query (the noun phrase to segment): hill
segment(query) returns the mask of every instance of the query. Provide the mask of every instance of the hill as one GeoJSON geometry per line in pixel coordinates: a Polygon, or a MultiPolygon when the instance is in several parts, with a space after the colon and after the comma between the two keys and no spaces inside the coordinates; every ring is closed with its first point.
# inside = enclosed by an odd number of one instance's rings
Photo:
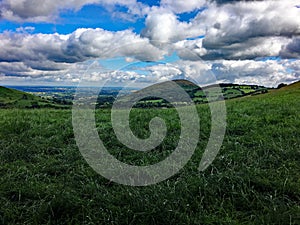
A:
{"type": "Polygon", "coordinates": [[[300,88],[300,81],[296,81],[298,82],[295,82],[289,85],[283,87],[278,90],[284,91],[291,90],[299,90],[300,88]]]}
{"type": "Polygon", "coordinates": [[[180,79],[176,79],[178,80],[172,80],[186,91],[188,91],[199,90],[199,86],[192,82],[188,80],[180,79]]]}
{"type": "MultiPolygon", "coordinates": [[[[300,206],[300,184],[299,180],[300,168],[300,128],[299,82],[284,88],[271,91],[265,94],[233,99],[226,101],[227,111],[227,129],[221,149],[213,163],[206,171],[198,172],[198,166],[210,136],[211,113],[208,104],[196,104],[200,119],[200,140],[192,159],[180,172],[164,182],[146,187],[138,187],[124,186],[111,182],[95,172],[86,162],[80,153],[75,141],[72,125],[72,110],[60,110],[50,109],[30,110],[16,109],[0,110],[0,172],[0,224],[299,224],[300,206]]],[[[125,163],[139,166],[152,165],[164,159],[171,154],[176,147],[181,134],[181,124],[175,109],[133,109],[131,113],[130,124],[133,133],[140,138],[150,137],[149,121],[158,116],[164,120],[168,129],[166,137],[158,147],[146,153],[129,149],[118,141],[112,126],[110,109],[96,110],[95,121],[99,136],[111,155],[125,163]]]]}
{"type": "Polygon", "coordinates": [[[40,98],[40,97],[24,92],[17,90],[0,86],[0,108],[46,108],[66,108],[66,106],[57,104],[48,100],[40,98]]]}
{"type": "MultiPolygon", "coordinates": [[[[253,85],[244,85],[227,83],[222,83],[218,85],[212,85],[201,88],[193,82],[186,80],[172,80],[187,92],[190,97],[196,104],[207,103],[207,95],[209,95],[211,99],[216,101],[224,99],[226,100],[236,98],[252,95],[255,95],[268,93],[268,88],[263,86],[253,85]],[[221,96],[217,87],[221,88],[222,95],[221,96]]],[[[164,99],[149,96],[149,97],[143,99],[137,103],[135,107],[139,108],[158,107],[171,107],[172,105],[164,99]]],[[[153,85],[142,90],[151,95],[151,93],[159,94],[163,92],[169,94],[169,96],[176,95],[176,92],[171,88],[166,88],[171,81],[168,81],[153,85]]],[[[170,102],[172,103],[185,105],[187,102],[170,102]]]]}

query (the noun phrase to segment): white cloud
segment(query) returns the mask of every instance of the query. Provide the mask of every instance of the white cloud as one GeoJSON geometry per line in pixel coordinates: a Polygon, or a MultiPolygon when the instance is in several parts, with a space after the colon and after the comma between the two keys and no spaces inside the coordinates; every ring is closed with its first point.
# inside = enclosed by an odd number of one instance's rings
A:
{"type": "MultiPolygon", "coordinates": [[[[296,7],[297,1],[293,0],[283,1],[273,1],[271,0],[255,2],[251,1],[246,2],[242,1],[229,4],[223,4],[207,3],[207,9],[200,13],[193,19],[188,22],[180,22],[173,8],[175,4],[185,12],[186,8],[179,6],[184,3],[181,1],[176,1],[162,0],[160,8],[153,7],[146,18],[146,26],[141,35],[150,39],[154,45],[155,41],[160,42],[168,42],[175,43],[175,46],[186,47],[205,60],[226,59],[253,59],[261,57],[265,57],[283,55],[286,57],[298,57],[299,46],[296,38],[291,44],[292,36],[300,35],[300,9],[296,7]]],[[[186,3],[186,7],[196,8],[191,5],[202,5],[204,1],[192,1],[186,3]]],[[[178,52],[183,59],[192,59],[185,56],[184,52],[178,52]]]]}
{"type": "Polygon", "coordinates": [[[149,81],[156,82],[161,82],[174,79],[177,79],[181,77],[183,72],[182,71],[178,66],[170,64],[157,64],[159,65],[148,66],[142,69],[149,72],[149,74],[147,77],[149,81]]]}
{"type": "Polygon", "coordinates": [[[50,34],[36,34],[32,35],[28,34],[16,33],[5,32],[5,33],[0,34],[0,46],[1,50],[0,55],[0,61],[12,61],[21,62],[29,60],[37,61],[49,59],[49,60],[53,59],[53,61],[62,61],[64,62],[66,58],[62,50],[62,46],[65,41],[68,37],[68,35],[50,34]]]}
{"type": "Polygon", "coordinates": [[[149,40],[141,37],[128,30],[116,32],[111,32],[100,29],[79,29],[69,35],[49,34],[39,34],[17,33],[7,32],[0,34],[0,72],[10,75],[21,76],[39,76],[64,72],[72,67],[74,63],[83,62],[90,59],[103,58],[110,58],[119,56],[145,61],[162,59],[165,52],[160,50],[152,45],[149,40]]]}
{"type": "Polygon", "coordinates": [[[16,32],[25,33],[30,33],[34,31],[35,29],[36,28],[31,26],[28,26],[24,27],[20,27],[16,29],[16,32]]]}
{"type": "Polygon", "coordinates": [[[171,9],[173,12],[178,13],[190,12],[200,8],[204,6],[206,4],[206,0],[187,0],[189,1],[183,0],[161,0],[161,6],[165,8],[171,9]]]}
{"type": "Polygon", "coordinates": [[[272,36],[288,36],[296,34],[300,34],[300,9],[296,7],[297,3],[297,0],[278,1],[266,0],[268,1],[244,2],[238,2],[234,4],[228,4],[217,6],[214,5],[209,8],[198,16],[197,20],[202,20],[207,26],[208,31],[207,36],[206,46],[225,45],[243,41],[253,37],[272,36]]]}
{"type": "Polygon", "coordinates": [[[191,38],[203,35],[205,31],[198,26],[190,22],[180,22],[177,17],[174,13],[168,10],[160,8],[153,8],[151,12],[148,15],[146,19],[146,27],[141,34],[151,40],[162,42],[176,42],[187,38],[191,38]]]}
{"type": "Polygon", "coordinates": [[[291,83],[300,79],[300,60],[268,60],[264,61],[248,60],[227,60],[205,61],[194,61],[180,60],[174,63],[161,64],[153,66],[145,67],[145,69],[151,73],[152,80],[158,82],[181,78],[189,79],[202,86],[219,82],[246,84],[264,85],[270,87],[277,87],[278,84],[283,83],[291,83]]]}
{"type": "Polygon", "coordinates": [[[19,34],[7,32],[0,34],[0,45],[1,49],[0,56],[0,61],[18,61],[35,60],[39,61],[44,60],[49,60],[55,62],[65,62],[70,63],[83,61],[92,58],[106,58],[118,56],[126,56],[136,58],[142,60],[157,60],[161,58],[164,53],[150,44],[149,40],[141,37],[128,30],[115,32],[106,31],[102,29],[98,28],[96,29],[79,29],[69,35],[49,34],[19,34]]]}
{"type": "Polygon", "coordinates": [[[202,86],[216,82],[215,76],[211,72],[211,68],[212,64],[210,62],[198,61],[179,60],[173,63],[159,64],[158,65],[146,66],[143,70],[148,72],[147,79],[152,82],[161,82],[169,80],[180,79],[187,79],[192,81],[202,86]]]}
{"type": "MultiPolygon", "coordinates": [[[[225,80],[226,82],[237,83],[250,83],[258,85],[264,85],[272,87],[276,87],[280,83],[290,83],[300,79],[300,75],[299,71],[292,71],[292,66],[291,61],[283,60],[269,60],[265,61],[245,60],[220,60],[213,63],[213,70],[218,80],[225,80]]],[[[300,59],[296,61],[299,63],[300,59]]]]}
{"type": "Polygon", "coordinates": [[[133,57],[139,59],[143,61],[153,60],[157,60],[161,58],[163,52],[158,49],[150,44],[149,40],[141,37],[128,30],[115,32],[111,32],[103,30],[104,29],[79,29],[70,35],[68,39],[64,44],[63,49],[66,54],[70,56],[75,55],[82,61],[91,58],[106,58],[118,56],[126,56],[133,57]]]}

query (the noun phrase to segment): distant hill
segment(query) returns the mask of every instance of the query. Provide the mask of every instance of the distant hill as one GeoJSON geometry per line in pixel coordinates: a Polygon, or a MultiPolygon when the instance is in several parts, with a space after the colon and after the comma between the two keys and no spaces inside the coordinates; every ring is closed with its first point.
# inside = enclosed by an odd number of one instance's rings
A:
{"type": "Polygon", "coordinates": [[[224,100],[229,99],[247,96],[248,95],[252,95],[263,94],[268,92],[268,88],[264,87],[265,86],[251,85],[246,85],[227,83],[222,83],[215,85],[211,85],[200,88],[195,84],[189,81],[188,80],[186,84],[183,80],[174,80],[174,83],[175,82],[189,93],[190,97],[197,103],[202,103],[206,101],[206,96],[207,92],[212,97],[213,95],[216,100],[219,99],[219,89],[216,89],[216,87],[221,88],[223,94],[224,100]]]}
{"type": "MultiPolygon", "coordinates": [[[[172,80],[187,92],[190,97],[196,104],[207,103],[207,95],[209,95],[211,99],[216,101],[224,99],[226,100],[236,98],[252,95],[256,95],[261,94],[268,93],[269,89],[263,86],[254,85],[250,85],[230,84],[222,83],[218,85],[212,85],[201,88],[193,82],[186,80],[172,80]],[[222,94],[221,96],[217,87],[221,87],[222,94]]],[[[171,107],[172,105],[164,99],[148,96],[150,97],[145,98],[136,104],[136,107],[142,107],[140,108],[149,107],[171,107]]],[[[169,92],[170,95],[175,94],[173,89],[166,88],[171,80],[157,84],[153,85],[142,90],[148,92],[151,96],[151,93],[160,94],[160,92],[169,92]]],[[[186,104],[183,102],[174,102],[177,104],[186,104]]]]}
{"type": "Polygon", "coordinates": [[[173,82],[174,82],[180,86],[186,91],[197,90],[199,90],[199,86],[192,82],[187,80],[181,79],[176,79],[178,80],[173,80],[173,82]]]}
{"type": "Polygon", "coordinates": [[[66,108],[66,106],[57,104],[48,100],[40,98],[40,97],[24,92],[13,89],[0,86],[0,108],[66,108]]]}
{"type": "Polygon", "coordinates": [[[300,81],[296,81],[298,82],[295,82],[289,85],[287,85],[279,89],[280,90],[291,90],[300,89],[300,81]]]}
{"type": "MultiPolygon", "coordinates": [[[[253,85],[245,85],[226,83],[215,85],[206,86],[201,88],[193,82],[187,80],[179,79],[173,81],[182,88],[183,88],[193,101],[196,104],[208,103],[207,94],[214,101],[231,99],[254,95],[264,94],[265,93],[289,89],[300,86],[300,82],[285,86],[279,89],[269,89],[263,86],[253,85]],[[221,88],[222,94],[219,93],[219,89],[216,89],[217,86],[221,88]]],[[[10,88],[0,87],[0,108],[70,108],[72,103],[73,93],[69,92],[59,95],[59,100],[57,97],[53,98],[46,97],[42,98],[31,94],[10,88]]],[[[169,96],[174,96],[178,95],[175,90],[167,84],[172,81],[167,81],[147,87],[142,91],[146,91],[148,97],[144,98],[134,106],[138,108],[159,107],[172,107],[171,103],[165,100],[154,96],[155,94],[159,96],[163,93],[169,96]]],[[[113,94],[110,92],[99,95],[96,106],[98,108],[110,108],[115,100],[117,94],[113,94]]],[[[179,105],[186,105],[186,101],[181,101],[177,99],[176,101],[170,102],[179,105]]],[[[124,95],[124,102],[126,102],[127,97],[124,95]]],[[[139,94],[141,90],[135,93],[139,94]]]]}

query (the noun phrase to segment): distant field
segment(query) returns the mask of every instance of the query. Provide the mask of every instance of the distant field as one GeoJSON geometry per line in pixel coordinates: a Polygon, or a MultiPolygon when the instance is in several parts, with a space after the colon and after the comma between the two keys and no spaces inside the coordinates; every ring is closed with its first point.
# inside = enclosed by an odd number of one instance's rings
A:
{"type": "MultiPolygon", "coordinates": [[[[210,112],[207,104],[196,105],[200,116],[201,135],[199,144],[194,156],[185,168],[168,180],[153,186],[143,187],[133,187],[123,186],[110,182],[94,172],[84,160],[75,143],[72,127],[71,110],[39,109],[26,110],[18,109],[0,109],[0,172],[0,224],[300,224],[300,102],[300,83],[264,94],[226,101],[228,125],[224,143],[215,161],[206,171],[199,173],[197,168],[208,139],[210,130],[210,112]]],[[[97,110],[96,120],[99,134],[112,154],[122,161],[136,165],[144,165],[157,162],[169,155],[176,145],[180,134],[180,124],[175,109],[159,109],[133,109],[131,123],[133,132],[140,137],[145,138],[149,135],[148,124],[150,119],[156,116],[160,116],[165,119],[169,132],[163,143],[149,154],[141,153],[129,150],[117,141],[111,126],[109,109],[97,110]]]]}
{"type": "Polygon", "coordinates": [[[9,88],[1,87],[0,85],[0,108],[14,108],[23,109],[44,108],[57,108],[55,109],[70,108],[67,105],[59,104],[53,101],[47,99],[41,98],[32,94],[13,89],[9,88]]]}
{"type": "MultiPolygon", "coordinates": [[[[230,99],[242,97],[251,95],[255,95],[268,93],[269,89],[263,86],[251,85],[226,84],[220,84],[217,87],[214,85],[201,88],[193,83],[186,80],[175,80],[176,83],[187,92],[192,100],[197,104],[201,104],[209,102],[207,99],[209,95],[210,101],[216,101],[224,99],[230,99]]],[[[165,107],[171,107],[171,104],[161,99],[156,98],[150,99],[149,98],[141,101],[135,106],[138,108],[165,107]]],[[[154,89],[160,89],[161,84],[150,86],[154,89]]],[[[162,91],[168,91],[168,90],[164,90],[162,87],[162,91]]],[[[157,94],[157,91],[153,93],[157,94]]],[[[173,90],[169,90],[171,92],[173,90]]]]}
{"type": "MultiPolygon", "coordinates": [[[[22,86],[10,86],[9,89],[0,86],[0,108],[57,108],[55,109],[64,108],[70,108],[77,88],[75,87],[44,87],[34,86],[30,87],[22,86]]],[[[197,104],[208,103],[207,96],[212,100],[230,99],[252,95],[267,93],[269,89],[263,86],[251,85],[225,84],[220,84],[219,89],[213,86],[203,87],[203,89],[191,82],[186,80],[175,80],[176,83],[187,92],[192,100],[197,104]],[[221,89],[222,95],[220,92],[221,89]]],[[[126,95],[139,90],[137,89],[132,89],[128,88],[124,90],[119,87],[104,87],[98,97],[97,101],[96,108],[111,108],[121,89],[122,93],[126,95]]],[[[162,99],[151,97],[144,99],[134,106],[137,108],[150,108],[154,107],[163,108],[171,108],[172,106],[170,103],[162,99]]],[[[157,91],[172,92],[172,90],[164,90],[165,82],[153,85],[152,84],[153,94],[159,94],[157,91]]],[[[80,89],[82,93],[88,93],[96,91],[95,87],[81,87],[80,89]]],[[[174,103],[180,105],[185,105],[181,102],[174,103]]]]}

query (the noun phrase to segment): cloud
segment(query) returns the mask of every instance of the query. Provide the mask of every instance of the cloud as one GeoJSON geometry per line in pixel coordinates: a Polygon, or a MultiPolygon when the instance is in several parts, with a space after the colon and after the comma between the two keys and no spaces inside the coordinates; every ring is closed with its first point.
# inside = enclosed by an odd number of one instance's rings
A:
{"type": "Polygon", "coordinates": [[[146,27],[142,32],[142,36],[149,38],[150,40],[162,42],[176,42],[187,38],[196,37],[204,34],[205,31],[198,26],[192,23],[184,22],[180,22],[175,14],[169,10],[161,8],[153,8],[151,12],[148,15],[146,19],[146,27]]]}
{"type": "Polygon", "coordinates": [[[280,52],[280,56],[282,56],[284,58],[299,58],[300,56],[300,37],[295,37],[291,42],[284,46],[280,52]]]}
{"type": "Polygon", "coordinates": [[[144,61],[158,60],[162,58],[165,52],[153,46],[148,39],[140,37],[129,30],[114,32],[110,32],[99,28],[97,29],[79,29],[69,35],[51,34],[39,34],[17,33],[7,32],[0,34],[0,72],[11,75],[24,76],[35,76],[38,74],[44,74],[53,73],[56,71],[64,71],[72,67],[72,64],[83,62],[87,60],[99,58],[111,58],[121,56],[144,61]],[[23,72],[19,69],[22,68],[23,72]]]}
{"type": "Polygon", "coordinates": [[[18,74],[21,75],[21,73],[25,73],[30,71],[30,68],[27,66],[22,62],[14,62],[10,63],[6,62],[0,62],[0,73],[3,74],[8,75],[6,76],[18,74]],[[13,74],[12,72],[13,70],[13,74]]]}
{"type": "Polygon", "coordinates": [[[63,49],[64,53],[69,56],[76,56],[78,59],[78,61],[82,61],[86,60],[90,58],[107,58],[119,56],[132,57],[143,61],[158,60],[162,58],[164,52],[155,47],[150,43],[148,39],[142,38],[138,35],[129,30],[114,32],[106,31],[102,29],[99,28],[95,29],[79,29],[70,35],[68,39],[64,44],[63,49]]]}
{"type": "Polygon", "coordinates": [[[283,46],[290,42],[290,38],[284,37],[256,37],[240,43],[235,43],[227,46],[223,46],[216,48],[205,48],[204,43],[205,39],[189,40],[180,41],[175,44],[175,49],[178,48],[177,52],[180,58],[186,60],[193,60],[197,61],[200,57],[203,60],[215,60],[219,59],[236,60],[241,60],[254,59],[268,57],[274,57],[279,56],[283,46]]]}
{"type": "Polygon", "coordinates": [[[34,35],[19,33],[3,32],[5,33],[0,34],[0,45],[1,49],[0,56],[0,61],[11,62],[37,61],[48,60],[67,62],[69,61],[65,55],[63,51],[63,46],[64,42],[68,39],[68,35],[50,34],[34,34],[34,35]]]}
{"type": "Polygon", "coordinates": [[[283,83],[291,83],[300,79],[300,60],[268,60],[264,61],[250,60],[226,60],[204,61],[199,61],[179,60],[179,61],[172,63],[161,64],[145,67],[144,70],[150,72],[149,79],[156,82],[160,82],[175,79],[189,79],[203,86],[217,82],[246,84],[263,85],[270,87],[277,87],[278,84],[283,83]]]}
{"type": "Polygon", "coordinates": [[[192,81],[202,86],[214,83],[216,82],[216,79],[212,73],[211,74],[212,64],[209,62],[202,61],[200,60],[196,61],[182,60],[178,60],[177,62],[171,63],[159,64],[150,66],[146,66],[143,70],[148,72],[147,79],[153,82],[160,82],[177,79],[187,79],[192,81]]]}
{"type": "Polygon", "coordinates": [[[59,17],[59,13],[63,10],[74,10],[76,11],[82,8],[84,5],[97,4],[101,5],[113,11],[115,6],[124,6],[128,8],[128,14],[139,15],[144,15],[148,8],[147,6],[135,0],[66,0],[62,1],[58,0],[42,0],[44,1],[36,0],[2,0],[0,3],[0,18],[12,21],[25,22],[23,21],[32,22],[44,22],[55,21],[59,17]]]}
{"type": "Polygon", "coordinates": [[[142,60],[157,60],[161,58],[164,53],[150,44],[148,39],[142,38],[129,30],[114,32],[106,31],[97,27],[97,29],[79,29],[69,35],[51,34],[24,34],[7,32],[0,34],[0,45],[1,49],[0,56],[0,61],[12,62],[17,61],[27,61],[25,60],[38,61],[47,60],[59,63],[70,63],[81,62],[93,58],[106,58],[118,56],[124,56],[133,57],[142,60]]]}
{"type": "Polygon", "coordinates": [[[20,27],[16,29],[16,32],[25,33],[30,33],[34,31],[35,29],[36,28],[31,26],[28,26],[24,27],[20,27]]]}
{"type": "MultiPolygon", "coordinates": [[[[296,81],[300,79],[300,75],[299,71],[292,70],[293,63],[291,61],[283,60],[269,60],[265,61],[245,60],[218,60],[213,63],[212,69],[218,80],[222,80],[226,82],[235,83],[248,84],[265,85],[271,87],[276,87],[280,83],[290,83],[296,81]]],[[[297,60],[297,63],[300,63],[300,60],[297,60]]]]}
{"type": "Polygon", "coordinates": [[[210,0],[210,2],[215,2],[219,4],[224,4],[233,3],[241,1],[248,2],[263,1],[265,0],[210,0]]]}
{"type": "Polygon", "coordinates": [[[149,66],[147,66],[141,70],[147,71],[150,73],[147,75],[147,79],[150,81],[155,82],[160,82],[167,81],[169,80],[182,78],[183,72],[177,65],[173,65],[169,63],[167,64],[160,64],[149,66]]]}
{"type": "Polygon", "coordinates": [[[57,16],[59,10],[67,6],[66,1],[62,2],[57,0],[49,1],[51,0],[46,1],[32,0],[3,0],[0,4],[1,17],[7,20],[16,21],[42,21],[53,20],[55,16],[57,16]]]}
{"type": "Polygon", "coordinates": [[[201,8],[206,4],[206,0],[188,0],[190,1],[182,0],[175,0],[177,1],[171,0],[161,0],[161,6],[164,8],[170,9],[171,11],[175,13],[179,13],[190,12],[201,8]]]}
{"type": "MultiPolygon", "coordinates": [[[[188,48],[198,56],[205,60],[228,59],[228,60],[245,59],[253,59],[272,56],[298,57],[297,39],[287,47],[286,43],[291,43],[292,37],[300,35],[300,9],[296,7],[297,1],[293,0],[287,1],[274,1],[270,0],[264,1],[235,1],[229,4],[217,4],[213,2],[207,4],[207,8],[203,11],[199,12],[197,16],[188,22],[179,21],[178,16],[173,12],[180,12],[173,9],[174,5],[180,5],[182,1],[173,1],[163,0],[160,8],[154,7],[151,9],[146,19],[145,28],[142,33],[142,36],[149,38],[155,45],[155,41],[162,42],[169,42],[173,43],[177,46],[188,48]],[[286,45],[286,49],[282,48],[286,45]]],[[[193,1],[186,3],[186,7],[193,9],[192,4],[201,5],[204,1],[193,1]]],[[[187,57],[184,52],[177,52],[182,59],[192,60],[189,53],[187,57]]],[[[178,9],[187,10],[183,7],[178,7],[178,9]]]]}
{"type": "Polygon", "coordinates": [[[285,36],[300,35],[300,10],[296,7],[296,1],[291,0],[289,1],[273,1],[249,2],[240,2],[233,4],[228,4],[210,8],[204,12],[200,14],[198,20],[204,20],[208,27],[207,38],[205,42],[205,47],[211,47],[231,44],[244,41],[254,37],[279,36],[285,36]]]}
{"type": "Polygon", "coordinates": [[[206,30],[206,34],[201,46],[206,49],[208,54],[202,57],[208,59],[218,59],[222,58],[229,59],[251,59],[257,57],[278,55],[282,46],[293,36],[300,36],[300,9],[295,7],[297,2],[293,0],[285,1],[269,1],[249,2],[235,2],[234,4],[210,5],[205,11],[198,14],[193,23],[201,24],[205,24],[206,30]]]}
{"type": "Polygon", "coordinates": [[[283,37],[256,37],[258,38],[253,38],[241,43],[236,43],[226,46],[218,48],[209,49],[206,48],[207,52],[202,56],[203,59],[208,60],[222,59],[235,60],[240,59],[238,60],[253,59],[267,57],[278,56],[280,52],[283,45],[291,39],[283,37]]]}
{"type": "Polygon", "coordinates": [[[67,78],[64,73],[67,71],[62,68],[55,70],[54,67],[50,69],[52,70],[37,68],[32,68],[24,63],[22,62],[13,62],[9,63],[5,62],[0,62],[0,74],[4,74],[3,80],[8,79],[6,80],[11,80],[13,77],[13,80],[18,80],[18,77],[20,81],[21,81],[26,79],[28,82],[28,79],[40,80],[47,81],[51,80],[53,81],[60,77],[63,79],[67,78]]]}

